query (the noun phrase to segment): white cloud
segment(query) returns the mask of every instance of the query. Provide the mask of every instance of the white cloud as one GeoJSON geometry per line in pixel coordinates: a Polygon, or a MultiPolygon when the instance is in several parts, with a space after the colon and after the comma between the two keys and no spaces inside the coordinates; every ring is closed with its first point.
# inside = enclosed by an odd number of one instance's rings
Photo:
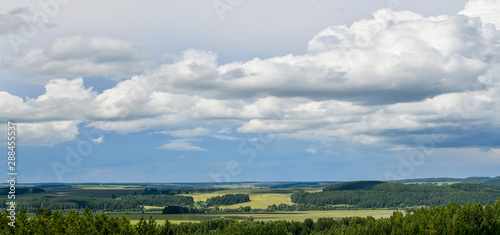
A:
{"type": "Polygon", "coordinates": [[[308,148],[304,150],[307,152],[313,154],[317,154],[317,150],[314,148],[308,148]]]}
{"type": "Polygon", "coordinates": [[[19,58],[13,64],[14,68],[41,76],[55,77],[106,76],[117,78],[127,77],[131,75],[143,73],[145,69],[154,65],[150,62],[141,58],[142,50],[140,46],[125,41],[103,37],[96,37],[88,38],[78,35],[69,35],[55,39],[49,46],[44,49],[32,49],[19,58]]]}
{"type": "Polygon", "coordinates": [[[223,134],[230,134],[232,132],[231,128],[223,128],[222,130],[218,131],[218,133],[223,134]]]}
{"type": "Polygon", "coordinates": [[[18,123],[18,144],[22,146],[30,145],[33,146],[51,146],[68,141],[75,139],[76,135],[78,135],[78,127],[79,121],[53,121],[49,122],[27,123],[18,123]]]}
{"type": "Polygon", "coordinates": [[[105,140],[103,138],[105,137],[102,136],[100,137],[99,137],[95,139],[93,139],[93,142],[100,143],[101,143],[105,140]]]}
{"type": "Polygon", "coordinates": [[[498,14],[500,11],[500,2],[497,0],[469,0],[466,4],[464,9],[457,14],[462,14],[466,15],[470,17],[480,17],[483,24],[490,23],[497,25],[495,26],[500,29],[500,15],[498,14]]]}
{"type": "Polygon", "coordinates": [[[177,151],[208,151],[208,150],[192,144],[191,141],[194,141],[191,139],[181,139],[177,140],[174,140],[169,143],[165,144],[160,147],[160,149],[165,149],[177,151]]]}
{"type": "MultiPolygon", "coordinates": [[[[499,31],[489,26],[482,25],[479,19],[462,15],[427,17],[407,11],[397,12],[386,9],[375,12],[373,18],[356,22],[350,26],[334,26],[324,29],[310,40],[307,54],[287,55],[263,59],[255,58],[251,60],[218,65],[216,53],[193,49],[182,52],[174,62],[161,65],[155,69],[119,82],[113,87],[98,93],[83,85],[83,79],[51,79],[45,86],[46,92],[38,97],[25,100],[0,90],[0,120],[17,119],[21,122],[88,122],[87,126],[124,133],[146,130],[168,130],[163,132],[178,137],[210,136],[217,139],[238,140],[238,137],[227,136],[233,129],[241,133],[278,133],[283,137],[329,141],[345,140],[369,144],[382,143],[409,144],[412,137],[429,134],[432,129],[453,127],[455,121],[446,117],[449,113],[467,106],[471,102],[479,103],[474,110],[459,110],[463,125],[456,127],[449,136],[469,133],[472,127],[480,129],[483,125],[493,132],[500,130],[498,106],[500,102],[498,73],[500,69],[499,31]],[[218,123],[214,127],[204,128],[208,123],[218,123]],[[213,134],[218,129],[221,135],[213,134]]],[[[85,38],[76,34],[57,39],[43,50],[33,50],[18,61],[17,67],[39,74],[104,75],[137,73],[130,70],[144,71],[144,66],[130,66],[142,61],[140,47],[128,42],[102,37],[85,38]]],[[[179,140],[162,145],[167,149],[201,151],[206,150],[186,140],[179,140]]],[[[464,11],[465,15],[484,14],[475,5],[485,1],[469,3],[464,11]]],[[[450,138],[449,141],[464,141],[450,138]]]]}
{"type": "Polygon", "coordinates": [[[15,33],[23,27],[25,27],[30,24],[28,23],[30,22],[25,19],[25,15],[30,11],[26,8],[17,8],[12,10],[6,14],[0,14],[0,35],[7,35],[11,33],[15,33]]]}
{"type": "Polygon", "coordinates": [[[211,137],[222,140],[236,141],[240,141],[245,140],[245,139],[237,137],[232,136],[220,135],[210,135],[210,137],[211,137]]]}
{"type": "Polygon", "coordinates": [[[191,137],[208,135],[212,131],[210,130],[202,127],[198,127],[194,129],[186,129],[171,131],[164,131],[158,133],[173,135],[171,136],[178,137],[191,137]]]}

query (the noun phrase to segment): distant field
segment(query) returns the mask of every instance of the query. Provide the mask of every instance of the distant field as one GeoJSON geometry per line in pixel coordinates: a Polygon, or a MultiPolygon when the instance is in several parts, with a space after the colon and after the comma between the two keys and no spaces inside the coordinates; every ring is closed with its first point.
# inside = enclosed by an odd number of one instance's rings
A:
{"type": "Polygon", "coordinates": [[[121,189],[139,189],[143,188],[143,187],[136,185],[119,185],[107,184],[103,184],[101,185],[76,185],[72,186],[75,188],[82,189],[104,190],[121,189]]]}
{"type": "Polygon", "coordinates": [[[109,188],[107,189],[81,189],[59,190],[47,190],[46,192],[37,194],[28,194],[18,195],[21,197],[29,196],[30,197],[40,197],[44,196],[63,197],[88,196],[93,197],[104,197],[111,198],[114,194],[116,198],[122,195],[126,195],[135,193],[139,194],[145,191],[142,189],[113,189],[109,188]]]}
{"type": "Polygon", "coordinates": [[[162,210],[166,207],[152,206],[144,206],[144,209],[147,210],[162,210]]]}
{"type": "Polygon", "coordinates": [[[268,205],[270,205],[274,204],[278,205],[282,203],[289,204],[295,204],[293,203],[292,203],[290,197],[291,193],[284,194],[265,193],[262,194],[249,194],[250,199],[251,201],[250,202],[242,203],[226,206],[220,206],[220,208],[238,208],[242,206],[244,207],[246,206],[250,206],[251,208],[264,209],[268,207],[268,205]]]}
{"type": "MultiPolygon", "coordinates": [[[[213,192],[206,193],[184,194],[182,195],[194,197],[193,198],[195,202],[200,201],[205,201],[209,198],[217,196],[221,196],[227,194],[249,194],[251,202],[242,203],[226,206],[220,206],[220,208],[237,208],[242,207],[249,206],[253,208],[264,209],[270,205],[274,204],[278,205],[282,203],[288,204],[292,204],[290,197],[293,193],[302,189],[231,189],[229,190],[225,190],[213,192]]],[[[318,191],[318,189],[307,189],[307,191],[318,191]]]]}
{"type": "Polygon", "coordinates": [[[449,185],[460,183],[462,183],[457,181],[455,182],[415,182],[403,183],[406,184],[412,184],[425,185],[434,184],[438,186],[449,185]]]}
{"type": "MultiPolygon", "coordinates": [[[[310,218],[316,221],[318,218],[329,217],[336,218],[351,217],[355,216],[362,217],[372,216],[375,218],[389,217],[393,214],[394,210],[334,210],[330,211],[302,211],[280,212],[271,212],[231,213],[220,213],[214,214],[210,213],[200,214],[182,214],[166,215],[159,213],[132,213],[124,215],[129,218],[135,225],[143,215],[145,220],[148,220],[150,216],[155,219],[157,223],[162,223],[168,217],[170,222],[174,223],[187,222],[196,222],[218,218],[228,218],[238,220],[245,220],[251,216],[258,221],[282,220],[293,221],[302,221],[308,218],[310,218]]],[[[107,213],[110,215],[120,217],[123,213],[107,213]]]]}

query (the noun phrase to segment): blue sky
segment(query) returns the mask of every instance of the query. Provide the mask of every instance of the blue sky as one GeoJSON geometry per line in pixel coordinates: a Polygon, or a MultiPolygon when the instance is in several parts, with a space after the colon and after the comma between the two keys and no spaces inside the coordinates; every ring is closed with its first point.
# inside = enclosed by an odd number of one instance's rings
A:
{"type": "Polygon", "coordinates": [[[216,182],[239,181],[321,181],[442,177],[496,176],[500,165],[500,31],[500,1],[486,0],[407,1],[403,0],[351,1],[229,1],[221,0],[192,2],[168,1],[124,3],[117,0],[83,2],[55,0],[36,3],[26,1],[4,2],[0,8],[0,122],[14,120],[19,124],[18,159],[19,182],[216,182]]]}

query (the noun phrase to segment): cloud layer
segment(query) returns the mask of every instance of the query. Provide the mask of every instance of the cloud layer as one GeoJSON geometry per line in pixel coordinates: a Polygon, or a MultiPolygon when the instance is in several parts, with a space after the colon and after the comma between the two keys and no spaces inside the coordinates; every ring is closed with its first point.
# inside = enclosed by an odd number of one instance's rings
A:
{"type": "MultiPolygon", "coordinates": [[[[52,79],[45,85],[46,93],[36,98],[25,99],[0,91],[0,120],[12,119],[22,123],[22,132],[33,137],[24,142],[29,145],[52,145],[72,139],[78,132],[78,124],[85,121],[89,127],[126,133],[147,130],[166,130],[165,134],[180,138],[212,134],[222,130],[235,130],[241,133],[274,132],[284,137],[325,141],[345,140],[368,144],[416,145],[414,139],[430,137],[436,130],[448,133],[447,144],[451,146],[499,146],[498,141],[470,141],[483,132],[489,138],[497,137],[500,130],[499,115],[500,95],[500,48],[499,17],[495,10],[500,6],[499,1],[473,0],[458,15],[427,17],[408,11],[394,12],[386,8],[375,12],[373,18],[359,21],[349,26],[332,26],[321,31],[310,40],[307,54],[278,56],[271,58],[219,64],[215,52],[192,49],[185,51],[172,63],[159,65],[154,69],[145,71],[151,64],[142,58],[142,48],[130,42],[108,38],[73,35],[58,38],[45,48],[31,50],[12,65],[20,71],[51,77],[66,77],[66,79],[52,79]],[[84,85],[82,76],[125,76],[134,74],[131,78],[117,83],[114,87],[98,92],[84,85]],[[42,135],[57,135],[57,138],[42,139],[42,135]],[[207,122],[216,127],[206,127],[207,122]]],[[[161,148],[182,151],[203,151],[207,149],[192,145],[193,139],[180,139],[164,144],[161,148]]],[[[228,139],[232,136],[217,136],[228,139]]]]}
{"type": "Polygon", "coordinates": [[[84,38],[82,35],[69,35],[56,39],[44,49],[32,49],[19,58],[13,63],[13,67],[23,71],[31,73],[37,76],[58,77],[101,76],[108,76],[118,78],[126,77],[136,74],[143,73],[149,67],[153,65],[153,63],[142,58],[143,49],[139,46],[125,41],[103,37],[84,38]]]}

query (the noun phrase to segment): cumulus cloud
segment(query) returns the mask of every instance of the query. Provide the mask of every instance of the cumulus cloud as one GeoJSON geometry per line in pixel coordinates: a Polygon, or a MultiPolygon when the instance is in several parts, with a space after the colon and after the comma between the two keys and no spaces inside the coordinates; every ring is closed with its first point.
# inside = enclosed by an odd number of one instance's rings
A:
{"type": "Polygon", "coordinates": [[[18,123],[18,141],[19,145],[46,146],[51,146],[68,141],[73,140],[78,134],[78,127],[79,121],[53,121],[49,122],[27,123],[18,123]]]}
{"type": "Polygon", "coordinates": [[[471,17],[480,17],[484,24],[490,23],[494,24],[498,28],[500,28],[500,18],[498,13],[500,12],[500,2],[496,0],[471,0],[466,3],[464,10],[460,11],[458,14],[462,14],[471,17]]]}
{"type": "Polygon", "coordinates": [[[102,136],[94,139],[93,138],[93,142],[100,143],[102,143],[104,141],[104,137],[102,136]]]}
{"type": "Polygon", "coordinates": [[[131,75],[143,73],[145,69],[153,65],[150,61],[144,60],[142,57],[143,49],[139,46],[126,41],[103,37],[98,37],[86,38],[80,35],[69,35],[57,38],[49,45],[44,49],[37,48],[27,52],[13,63],[13,67],[23,71],[32,73],[38,76],[59,77],[100,76],[108,76],[118,78],[127,77],[131,75]]]}
{"type": "MultiPolygon", "coordinates": [[[[234,104],[226,101],[232,99],[260,99],[268,97],[301,97],[314,100],[331,100],[355,102],[364,105],[375,105],[419,101],[446,93],[467,91],[481,83],[477,78],[489,70],[488,59],[491,55],[491,48],[498,38],[497,31],[490,27],[483,27],[480,20],[461,15],[457,16],[424,17],[412,12],[395,12],[386,9],[375,12],[373,19],[359,21],[350,26],[332,26],[322,31],[309,42],[309,53],[302,55],[286,55],[263,60],[256,58],[249,61],[218,65],[216,54],[207,51],[189,50],[184,52],[180,58],[171,64],[163,65],[143,79],[157,80],[166,91],[176,93],[202,93],[204,98],[203,106],[215,107],[215,112],[231,117],[235,111],[230,109],[234,104]]],[[[210,114],[210,110],[200,110],[201,114],[210,114]]],[[[250,114],[256,108],[247,110],[250,114]]]]}

